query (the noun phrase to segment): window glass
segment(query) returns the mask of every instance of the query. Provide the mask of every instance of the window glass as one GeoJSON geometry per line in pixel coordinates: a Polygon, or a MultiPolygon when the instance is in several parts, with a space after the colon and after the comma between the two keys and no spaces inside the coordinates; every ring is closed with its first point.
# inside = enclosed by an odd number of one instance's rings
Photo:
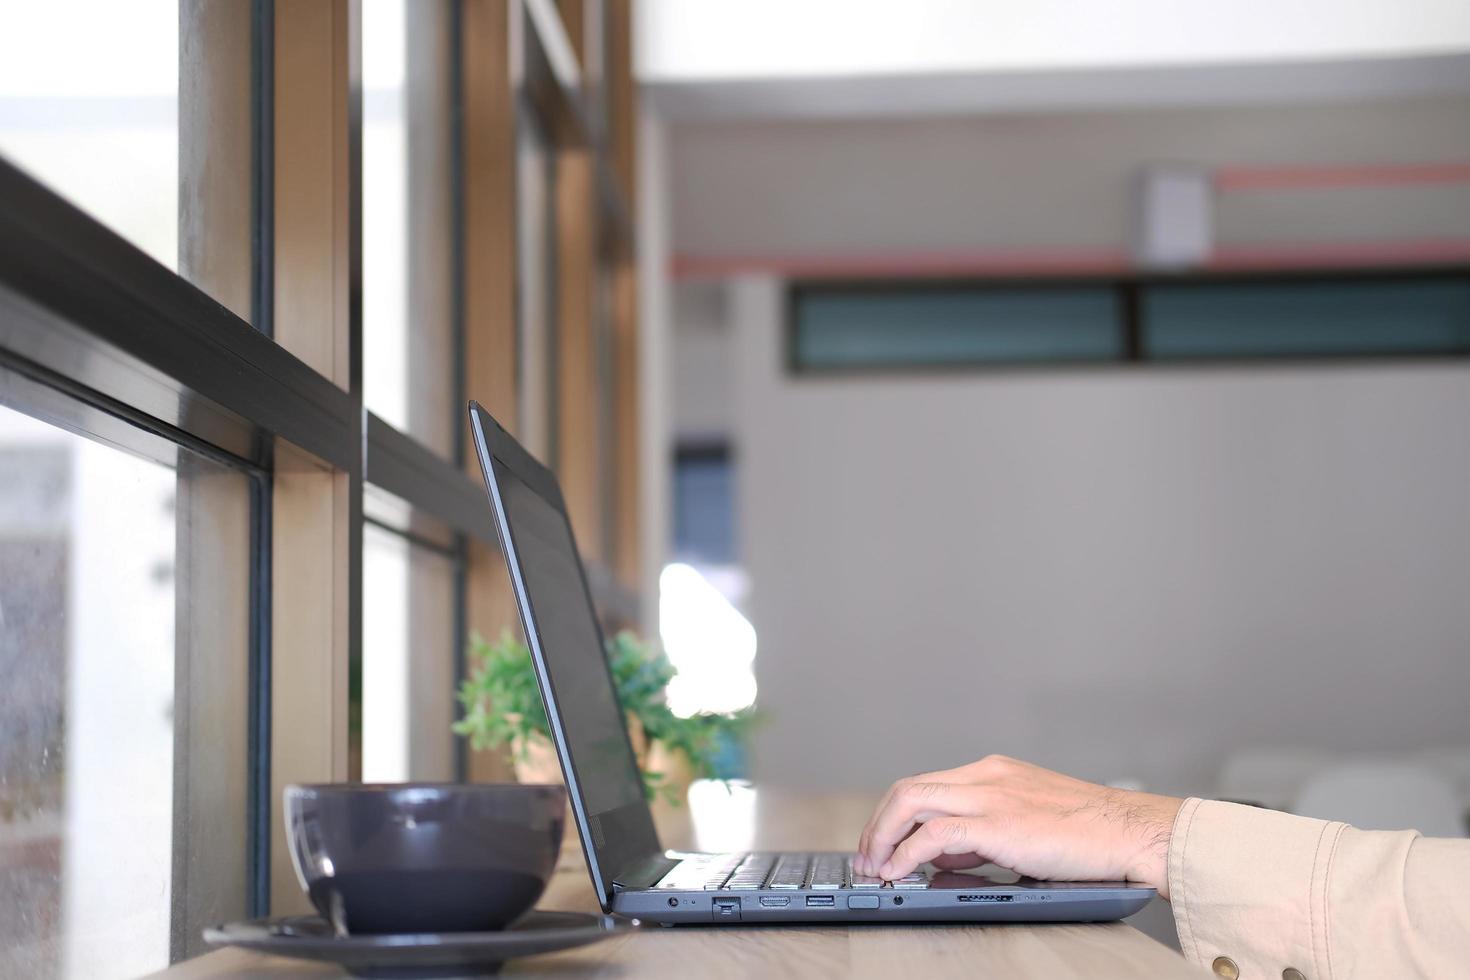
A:
{"type": "Polygon", "coordinates": [[[250,89],[250,0],[181,5],[177,0],[68,0],[61,2],[7,4],[0,36],[0,156],[51,188],[171,270],[178,272],[247,321],[251,319],[252,135],[250,89]]]}
{"type": "Polygon", "coordinates": [[[0,153],[136,244],[170,269],[178,268],[178,65],[179,9],[177,0],[142,0],[123,4],[102,0],[70,0],[64,3],[19,3],[6,5],[4,30],[0,32],[0,153]]]}
{"type": "Polygon", "coordinates": [[[186,955],[200,946],[195,925],[210,917],[239,916],[246,909],[247,569],[249,494],[245,476],[183,453],[174,467],[147,460],[0,406],[0,638],[0,927],[0,977],[128,978],[168,965],[172,949],[186,955]]]}
{"type": "Polygon", "coordinates": [[[363,6],[363,286],[364,398],[367,409],[447,458],[453,454],[453,427],[459,422],[453,400],[452,263],[449,6],[440,3],[414,6],[414,17],[408,17],[406,0],[376,0],[363,6]]]}
{"type": "Polygon", "coordinates": [[[449,557],[372,524],[364,528],[363,578],[362,778],[369,783],[454,779],[454,744],[450,726],[454,720],[455,666],[454,606],[455,564],[449,557]]]}
{"type": "Polygon", "coordinates": [[[733,472],[729,452],[723,447],[693,448],[676,451],[674,478],[674,548],[676,560],[697,565],[730,565],[735,563],[733,472]]]}
{"type": "Polygon", "coordinates": [[[1107,286],[1094,287],[853,289],[835,288],[800,288],[794,295],[792,354],[797,369],[826,369],[1100,360],[1119,357],[1122,343],[1116,295],[1107,286]]]}
{"type": "Polygon", "coordinates": [[[1360,281],[1172,285],[1149,287],[1143,297],[1146,348],[1150,356],[1159,358],[1226,357],[1325,356],[1456,352],[1470,350],[1470,278],[1360,281]]]}

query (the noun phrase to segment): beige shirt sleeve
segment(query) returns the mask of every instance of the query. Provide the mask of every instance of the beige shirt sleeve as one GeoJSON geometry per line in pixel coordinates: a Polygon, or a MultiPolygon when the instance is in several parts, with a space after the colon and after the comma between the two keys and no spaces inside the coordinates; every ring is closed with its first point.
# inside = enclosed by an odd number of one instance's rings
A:
{"type": "Polygon", "coordinates": [[[1320,980],[1470,976],[1470,840],[1428,839],[1414,832],[1369,832],[1330,822],[1236,804],[1189,799],[1175,821],[1168,857],[1168,879],[1174,915],[1185,957],[1225,977],[1320,980]]]}

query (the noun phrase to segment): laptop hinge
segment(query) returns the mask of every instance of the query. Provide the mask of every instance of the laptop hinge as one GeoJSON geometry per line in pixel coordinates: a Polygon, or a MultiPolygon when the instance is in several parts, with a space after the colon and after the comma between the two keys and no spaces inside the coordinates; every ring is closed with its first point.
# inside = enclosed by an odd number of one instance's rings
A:
{"type": "Polygon", "coordinates": [[[656,853],[636,862],[630,867],[615,875],[612,882],[614,893],[626,890],[639,890],[652,887],[679,863],[678,859],[672,858],[662,853],[656,853]]]}

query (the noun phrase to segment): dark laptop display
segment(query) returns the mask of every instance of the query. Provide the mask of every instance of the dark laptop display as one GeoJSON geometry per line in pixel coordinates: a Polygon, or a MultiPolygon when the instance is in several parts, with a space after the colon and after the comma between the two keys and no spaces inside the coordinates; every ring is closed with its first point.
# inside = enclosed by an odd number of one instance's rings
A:
{"type": "Polygon", "coordinates": [[[603,649],[603,639],[555,479],[501,429],[488,414],[471,407],[482,466],[487,459],[494,471],[485,474],[539,680],[553,695],[544,699],[555,738],[572,763],[564,771],[588,857],[606,904],[610,903],[613,878],[620,869],[648,859],[661,851],[644,796],[634,756],[603,649]]]}

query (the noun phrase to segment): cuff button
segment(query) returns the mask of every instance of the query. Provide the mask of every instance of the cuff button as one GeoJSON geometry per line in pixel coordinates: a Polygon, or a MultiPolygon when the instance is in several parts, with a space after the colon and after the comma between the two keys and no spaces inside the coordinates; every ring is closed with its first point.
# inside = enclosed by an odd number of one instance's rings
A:
{"type": "Polygon", "coordinates": [[[1285,968],[1281,975],[1283,980],[1306,980],[1305,975],[1299,970],[1292,967],[1285,968]]]}
{"type": "Polygon", "coordinates": [[[1215,975],[1226,980],[1239,980],[1240,972],[1236,963],[1230,958],[1226,956],[1217,956],[1212,963],[1212,969],[1215,975]]]}

